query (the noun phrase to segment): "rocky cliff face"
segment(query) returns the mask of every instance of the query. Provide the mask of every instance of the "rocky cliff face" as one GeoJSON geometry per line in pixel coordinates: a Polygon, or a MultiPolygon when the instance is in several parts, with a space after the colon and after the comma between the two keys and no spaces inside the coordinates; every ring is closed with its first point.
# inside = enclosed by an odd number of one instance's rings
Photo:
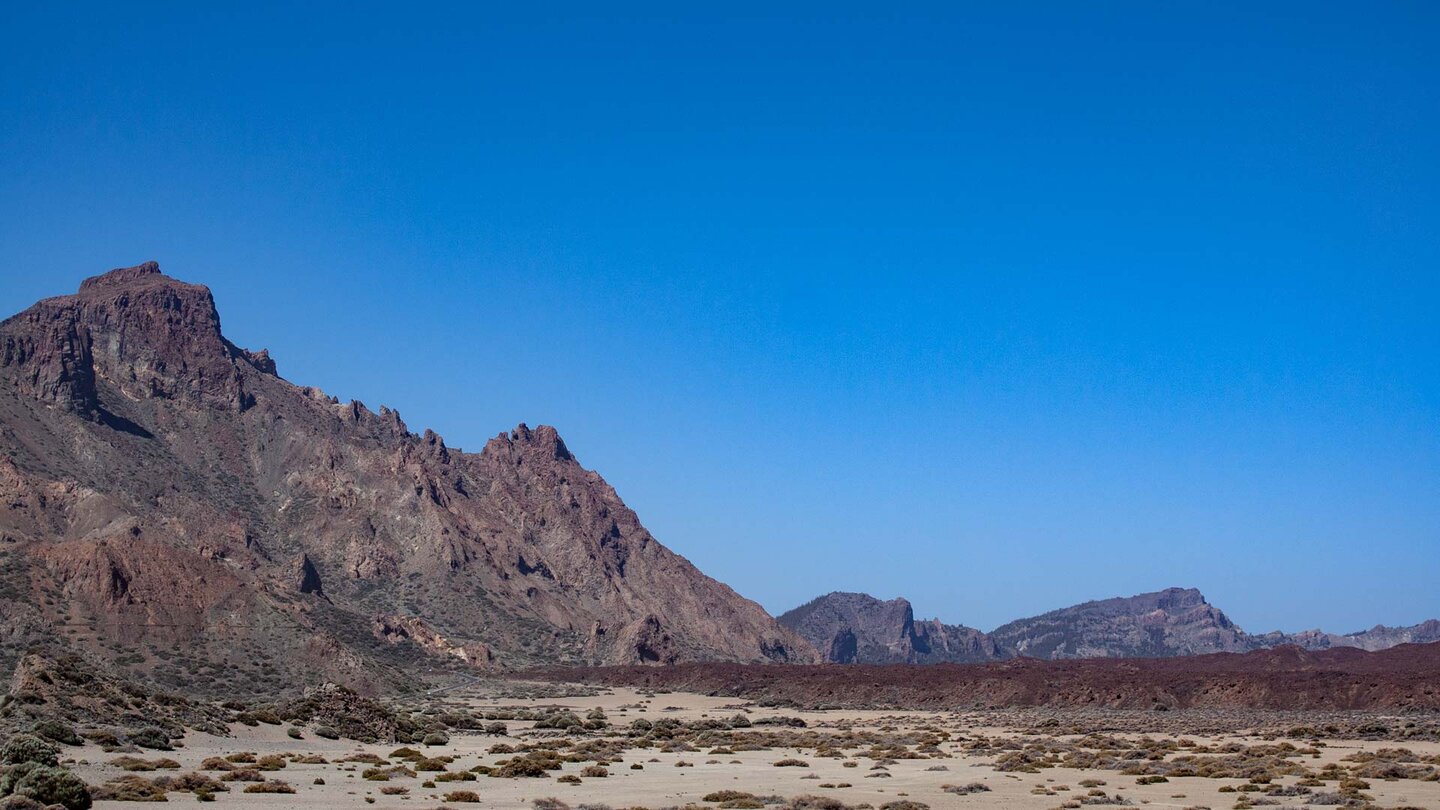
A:
{"type": "Polygon", "coordinates": [[[1223,612],[1208,603],[1198,590],[1172,588],[1157,592],[1089,602],[1006,624],[989,634],[1001,646],[1023,656],[1052,659],[1106,657],[1160,657],[1249,650],[1255,648],[1247,636],[1223,612]]]}
{"type": "Polygon", "coordinates": [[[981,631],[961,625],[946,625],[937,620],[915,621],[911,604],[903,598],[883,601],[866,594],[835,592],[818,598],[780,616],[779,621],[805,638],[820,652],[824,660],[837,663],[922,663],[991,661],[1004,657],[1003,651],[981,631]]]}
{"type": "Polygon", "coordinates": [[[1223,652],[1240,652],[1291,644],[1310,650],[1351,647],[1374,651],[1409,643],[1440,641],[1440,621],[1431,620],[1411,627],[1391,628],[1380,626],[1367,631],[1343,635],[1315,631],[1250,635],[1235,625],[1223,612],[1208,603],[1199,590],[1172,588],[1163,591],[1090,602],[1009,623],[988,634],[965,626],[946,625],[937,620],[915,622],[910,604],[904,599],[884,601],[859,593],[830,593],[780,616],[778,620],[810,641],[827,661],[838,663],[970,663],[1022,656],[1045,659],[1167,657],[1223,652]]]}
{"type": "Polygon", "coordinates": [[[47,299],[0,324],[0,617],[0,648],[9,638],[64,637],[89,653],[132,659],[156,678],[183,677],[201,687],[271,689],[284,682],[334,680],[361,685],[410,681],[418,666],[516,666],[557,662],[810,661],[815,652],[766,613],[655,541],[603,478],[581,466],[553,428],[521,426],[496,436],[477,454],[452,450],[434,433],[413,434],[393,410],[348,403],[283,380],[266,352],[248,352],[225,340],[210,291],[166,277],[153,262],[88,279],[76,295],[47,299]]]}

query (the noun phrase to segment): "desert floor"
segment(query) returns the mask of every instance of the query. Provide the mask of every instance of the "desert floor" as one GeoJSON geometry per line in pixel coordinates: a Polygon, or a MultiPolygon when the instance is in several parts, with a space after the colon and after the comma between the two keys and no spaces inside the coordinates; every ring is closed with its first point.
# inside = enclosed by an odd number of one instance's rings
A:
{"type": "MultiPolygon", "coordinates": [[[[881,735],[942,731],[949,737],[918,758],[874,757],[863,747],[817,757],[814,747],[710,753],[707,749],[665,752],[655,748],[630,748],[607,764],[607,778],[583,777],[578,785],[558,782],[556,777],[578,774],[588,763],[570,763],[542,778],[479,778],[423,786],[432,772],[378,782],[361,777],[368,764],[338,761],[361,752],[388,759],[398,744],[361,745],[351,741],[287,737],[284,726],[235,726],[229,738],[193,733],[173,752],[144,752],[140,757],[167,757],[180,763],[180,769],[136,774],[143,777],[201,771],[203,760],[237,753],[321,755],[324,765],[293,762],[265,776],[286,781],[297,792],[277,795],[243,793],[244,782],[229,782],[230,791],[214,795],[217,806],[335,808],[530,807],[533,800],[552,797],[575,808],[585,805],[661,808],[689,805],[719,807],[702,797],[720,790],[742,791],[773,803],[806,795],[829,797],[850,805],[868,804],[876,808],[905,799],[935,808],[992,807],[1042,808],[1125,803],[1163,807],[1307,806],[1322,794],[1338,795],[1334,780],[1304,795],[1267,796],[1264,791],[1296,785],[1299,776],[1280,777],[1247,792],[1221,792],[1221,787],[1241,788],[1246,778],[1175,777],[1159,784],[1137,784],[1137,776],[1111,770],[1044,767],[1037,772],[1000,772],[995,766],[999,746],[1071,739],[1063,711],[1050,713],[1060,721],[1037,725],[1035,712],[802,711],[761,707],[732,699],[616,688],[598,695],[531,701],[450,694],[443,697],[451,705],[494,707],[546,705],[585,714],[598,706],[612,725],[598,736],[621,736],[635,718],[695,721],[746,712],[750,718],[799,717],[807,723],[806,732],[871,731],[881,735]],[[944,791],[943,786],[981,783],[990,790],[960,795],[944,791]],[[479,805],[444,800],[456,789],[476,792],[479,805]],[[776,767],[784,759],[802,759],[804,766],[776,767]],[[976,751],[974,741],[988,739],[991,747],[976,751]]],[[[499,742],[513,746],[566,736],[525,721],[509,721],[506,736],[452,733],[449,745],[412,747],[430,757],[451,756],[450,773],[510,757],[486,752],[499,742]]],[[[1237,722],[1233,730],[1207,736],[1183,732],[1202,724],[1182,711],[1165,718],[1145,717],[1139,731],[1124,731],[1125,718],[1119,716],[1105,733],[1129,740],[1186,740],[1202,746],[1265,746],[1284,741],[1257,735],[1237,722]]],[[[1370,778],[1360,791],[1376,806],[1440,808],[1440,780],[1370,778]]],[[[1310,752],[1292,759],[1315,771],[1330,763],[1355,763],[1344,757],[1400,747],[1394,740],[1290,740],[1310,752]]],[[[110,762],[117,757],[91,745],[70,750],[76,772],[93,785],[128,775],[110,762]]],[[[1404,742],[1421,763],[1440,763],[1440,742],[1404,742]]],[[[1290,725],[1296,718],[1256,718],[1254,728],[1290,725]]],[[[100,801],[98,808],[133,807],[129,802],[100,801]]],[[[168,801],[195,801],[189,793],[170,793],[168,801]]]]}

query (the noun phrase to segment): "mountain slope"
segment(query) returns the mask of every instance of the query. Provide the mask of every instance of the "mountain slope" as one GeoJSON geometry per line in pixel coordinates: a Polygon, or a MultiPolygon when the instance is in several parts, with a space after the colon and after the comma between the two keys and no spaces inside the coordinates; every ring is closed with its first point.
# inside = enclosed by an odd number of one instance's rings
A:
{"type": "Polygon", "coordinates": [[[1255,645],[1223,612],[1210,605],[1197,589],[1170,588],[1163,591],[1089,602],[1006,624],[989,634],[999,645],[1020,655],[1039,658],[1156,657],[1251,650],[1255,645]]]}
{"type": "Polygon", "coordinates": [[[157,680],[184,678],[197,687],[270,689],[284,683],[325,678],[363,685],[409,682],[422,660],[428,667],[682,661],[811,661],[814,650],[768,615],[657,542],[598,474],[582,468],[552,427],[520,428],[492,438],[478,454],[451,450],[435,433],[412,434],[395,411],[345,402],[282,380],[267,352],[248,352],[225,340],[209,290],[166,277],[153,262],[87,279],[76,295],[47,299],[0,324],[0,590],[0,645],[11,649],[66,629],[73,645],[114,659],[134,648],[157,653],[138,664],[157,680]]]}
{"type": "Polygon", "coordinates": [[[1004,657],[1002,652],[982,631],[959,625],[946,625],[937,620],[915,621],[911,604],[903,598],[882,601],[866,594],[835,592],[813,600],[778,617],[779,622],[795,631],[812,644],[826,661],[837,663],[918,663],[991,661],[1004,657]]]}

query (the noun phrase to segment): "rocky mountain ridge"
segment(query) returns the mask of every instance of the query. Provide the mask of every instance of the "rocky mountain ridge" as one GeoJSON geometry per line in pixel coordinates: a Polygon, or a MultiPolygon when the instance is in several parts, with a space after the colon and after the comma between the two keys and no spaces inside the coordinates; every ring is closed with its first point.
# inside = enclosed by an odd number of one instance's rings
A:
{"type": "Polygon", "coordinates": [[[779,621],[811,642],[826,661],[836,663],[925,663],[950,662],[965,663],[996,660],[1006,657],[1004,651],[981,631],[961,625],[947,625],[937,620],[916,620],[910,603],[902,598],[884,601],[862,593],[835,592],[816,599],[778,617],[779,621]]]}
{"type": "Polygon", "coordinates": [[[828,662],[879,664],[904,663],[972,663],[1022,657],[1048,659],[1169,657],[1224,652],[1243,652],[1292,644],[1307,650],[1352,647],[1376,652],[1401,644],[1440,641],[1440,620],[1402,628],[1375,627],[1371,630],[1341,635],[1316,630],[1293,634],[1275,632],[1259,635],[1246,633],[1195,589],[1171,588],[1162,591],[1088,602],[1009,623],[987,633],[961,625],[947,625],[938,620],[916,623],[910,603],[902,598],[883,601],[865,594],[834,592],[779,616],[778,620],[810,641],[828,662]]]}
{"type": "Polygon", "coordinates": [[[326,680],[372,688],[410,683],[426,668],[510,667],[543,663],[660,663],[686,660],[811,661],[814,650],[758,607],[661,545],[599,475],[581,466],[554,428],[521,426],[493,437],[478,454],[451,450],[435,432],[411,433],[396,411],[347,402],[282,379],[267,352],[243,350],[225,338],[210,290],[170,278],[151,262],[86,279],[76,294],[46,299],[0,325],[0,660],[44,643],[122,663],[162,683],[237,693],[326,680]]]}

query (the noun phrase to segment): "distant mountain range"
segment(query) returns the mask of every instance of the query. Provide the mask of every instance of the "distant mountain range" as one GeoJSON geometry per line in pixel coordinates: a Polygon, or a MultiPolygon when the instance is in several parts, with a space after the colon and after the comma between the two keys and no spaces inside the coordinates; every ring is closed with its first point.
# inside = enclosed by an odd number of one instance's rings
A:
{"type": "Polygon", "coordinates": [[[1045,659],[1117,657],[1167,657],[1222,652],[1241,652],[1292,644],[1311,651],[1346,646],[1376,651],[1402,644],[1440,641],[1440,621],[1430,620],[1411,627],[1392,628],[1379,626],[1366,631],[1341,635],[1314,630],[1295,634],[1275,632],[1259,635],[1246,633],[1195,589],[1172,588],[1161,591],[1089,602],[1010,622],[988,633],[967,626],[944,624],[939,619],[915,620],[911,604],[902,597],[886,601],[861,593],[832,592],[781,615],[779,621],[809,641],[827,661],[837,663],[976,663],[1024,656],[1045,659]]]}
{"type": "Polygon", "coordinates": [[[201,695],[270,694],[326,679],[373,691],[419,686],[431,674],[474,669],[671,663],[972,662],[1015,657],[1167,656],[1295,644],[1311,649],[1340,646],[1380,649],[1404,642],[1440,640],[1440,622],[1351,634],[1248,635],[1191,589],[1080,604],[991,631],[915,619],[909,602],[835,592],[776,619],[660,544],[599,474],[582,466],[553,427],[522,425],[494,436],[476,453],[450,447],[433,431],[412,432],[394,410],[345,401],[283,379],[268,351],[248,351],[226,339],[209,289],[167,277],[151,262],[86,279],[75,294],[47,298],[0,323],[0,677],[28,651],[77,653],[122,675],[201,695]]]}

